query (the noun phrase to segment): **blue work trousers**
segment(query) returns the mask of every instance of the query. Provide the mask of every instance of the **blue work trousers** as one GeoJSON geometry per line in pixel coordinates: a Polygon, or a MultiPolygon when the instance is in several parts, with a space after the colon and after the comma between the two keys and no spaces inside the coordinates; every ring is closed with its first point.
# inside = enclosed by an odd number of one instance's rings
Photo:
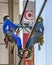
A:
{"type": "Polygon", "coordinates": [[[22,47],[22,45],[20,37],[13,33],[14,32],[9,32],[12,36],[14,40],[18,47],[22,47]]]}
{"type": "Polygon", "coordinates": [[[33,46],[33,43],[36,39],[37,38],[39,37],[40,33],[36,33],[34,36],[29,39],[28,43],[27,48],[29,48],[33,46]]]}

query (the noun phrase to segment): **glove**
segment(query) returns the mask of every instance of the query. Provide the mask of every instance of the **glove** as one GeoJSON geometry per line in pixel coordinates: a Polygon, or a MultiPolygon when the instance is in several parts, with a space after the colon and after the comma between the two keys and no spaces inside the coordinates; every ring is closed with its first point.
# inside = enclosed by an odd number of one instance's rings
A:
{"type": "Polygon", "coordinates": [[[18,28],[22,28],[23,26],[19,24],[18,25],[17,24],[18,28]]]}
{"type": "Polygon", "coordinates": [[[32,26],[26,26],[27,28],[32,29],[32,26]]]}

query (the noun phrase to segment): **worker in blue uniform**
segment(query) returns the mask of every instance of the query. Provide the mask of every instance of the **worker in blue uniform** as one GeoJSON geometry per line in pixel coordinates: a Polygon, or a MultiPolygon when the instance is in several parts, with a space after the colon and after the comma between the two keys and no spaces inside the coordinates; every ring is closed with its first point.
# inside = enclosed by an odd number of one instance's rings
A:
{"type": "Polygon", "coordinates": [[[34,40],[39,37],[39,36],[44,34],[44,29],[43,20],[39,18],[39,19],[35,26],[35,32],[34,30],[35,34],[33,35],[34,36],[29,39],[32,40],[28,42],[30,43],[28,47],[31,47],[32,45],[33,40],[34,40]]]}
{"type": "Polygon", "coordinates": [[[3,27],[3,32],[6,37],[9,33],[11,36],[12,36],[18,48],[18,54],[21,55],[21,52],[19,51],[23,51],[22,47],[22,43],[20,37],[15,34],[13,34],[15,33],[11,30],[23,27],[20,25],[21,26],[17,25],[16,25],[10,20],[8,15],[7,15],[3,17],[3,22],[4,20],[3,27]]]}
{"type": "MultiPolygon", "coordinates": [[[[19,28],[23,28],[23,26],[19,24],[17,25],[16,25],[10,20],[8,15],[7,15],[3,17],[3,22],[4,20],[3,27],[3,31],[4,35],[8,37],[9,33],[11,35],[16,44],[18,48],[18,56],[20,56],[21,58],[22,54],[22,53],[24,50],[22,47],[22,43],[20,37],[16,35],[13,31],[14,29],[15,31],[18,27],[19,30],[19,28]]],[[[29,26],[27,27],[26,25],[26,27],[31,29],[31,27],[29,26]]],[[[5,42],[9,42],[7,40],[9,39],[6,39],[5,42]]],[[[25,28],[25,27],[24,26],[24,28],[25,28]]]]}
{"type": "Polygon", "coordinates": [[[39,22],[36,22],[34,30],[33,35],[29,40],[27,44],[28,44],[26,48],[28,48],[26,49],[30,51],[27,56],[26,58],[30,57],[31,55],[31,51],[29,50],[32,50],[33,42],[35,44],[36,43],[40,43],[42,45],[44,41],[43,40],[44,28],[43,22],[43,18],[41,16],[38,21],[39,22]]]}

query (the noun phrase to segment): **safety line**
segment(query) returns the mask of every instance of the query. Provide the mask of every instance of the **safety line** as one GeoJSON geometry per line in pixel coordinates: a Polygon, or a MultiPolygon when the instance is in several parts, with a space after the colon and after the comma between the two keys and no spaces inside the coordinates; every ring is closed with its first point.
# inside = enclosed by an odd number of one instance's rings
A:
{"type": "Polygon", "coordinates": [[[26,9],[27,7],[28,1],[30,0],[27,0],[25,6],[21,17],[20,24],[22,24],[23,17],[26,9]]]}
{"type": "MultiPolygon", "coordinates": [[[[22,24],[22,22],[25,10],[26,10],[29,0],[27,0],[25,4],[25,5],[22,15],[20,21],[21,26],[22,24]]],[[[22,58],[20,58],[18,65],[20,65],[22,60],[22,58]]]]}

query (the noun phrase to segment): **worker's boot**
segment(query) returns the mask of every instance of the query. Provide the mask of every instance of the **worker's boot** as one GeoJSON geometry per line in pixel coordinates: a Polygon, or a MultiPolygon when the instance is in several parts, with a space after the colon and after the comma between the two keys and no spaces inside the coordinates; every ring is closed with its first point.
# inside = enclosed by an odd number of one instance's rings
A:
{"type": "Polygon", "coordinates": [[[31,57],[32,50],[32,46],[31,48],[27,49],[29,48],[26,49],[28,52],[27,56],[25,57],[26,59],[31,57]]]}
{"type": "Polygon", "coordinates": [[[23,57],[23,53],[24,49],[22,47],[18,47],[18,55],[19,57],[23,57]]]}

